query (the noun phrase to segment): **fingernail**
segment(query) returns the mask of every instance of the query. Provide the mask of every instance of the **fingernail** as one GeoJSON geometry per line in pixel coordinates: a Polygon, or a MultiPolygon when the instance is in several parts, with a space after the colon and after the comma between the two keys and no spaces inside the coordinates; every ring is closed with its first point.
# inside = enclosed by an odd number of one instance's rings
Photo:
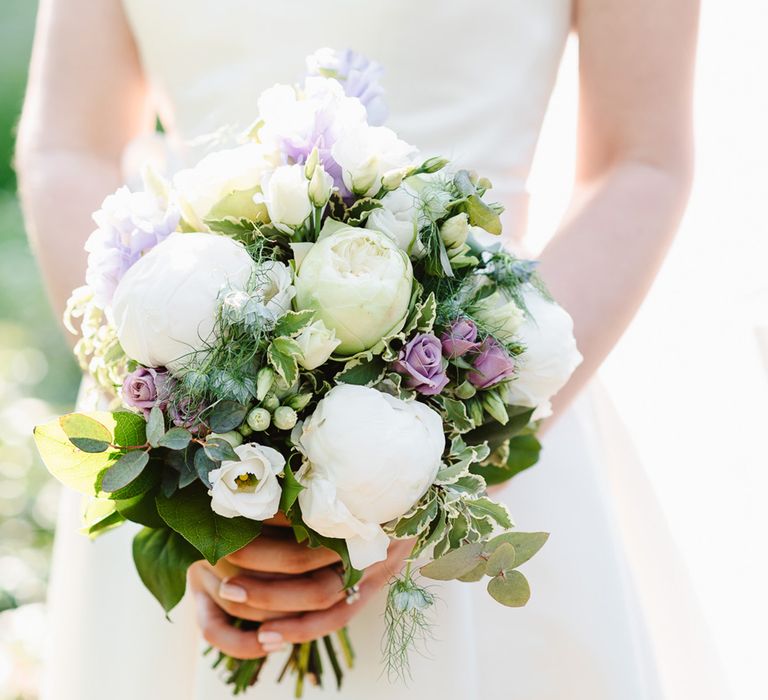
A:
{"type": "Polygon", "coordinates": [[[267,645],[273,646],[276,645],[281,645],[284,643],[283,636],[279,632],[271,631],[262,631],[264,630],[258,632],[257,637],[259,642],[266,649],[267,645]]]}
{"type": "Polygon", "coordinates": [[[283,651],[287,648],[288,645],[284,643],[274,643],[272,644],[263,644],[262,647],[267,654],[272,653],[283,651]]]}
{"type": "Polygon", "coordinates": [[[243,603],[247,601],[247,593],[245,589],[240,586],[225,582],[223,582],[219,588],[219,594],[221,598],[232,602],[243,603]]]}

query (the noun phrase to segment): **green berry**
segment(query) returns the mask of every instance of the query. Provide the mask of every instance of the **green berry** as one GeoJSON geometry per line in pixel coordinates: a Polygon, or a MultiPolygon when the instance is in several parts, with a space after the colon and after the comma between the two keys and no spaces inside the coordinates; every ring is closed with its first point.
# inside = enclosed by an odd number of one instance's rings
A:
{"type": "Polygon", "coordinates": [[[262,407],[271,412],[276,410],[279,407],[280,403],[279,399],[273,394],[268,395],[262,402],[262,407]]]}
{"type": "Polygon", "coordinates": [[[265,431],[269,427],[271,420],[270,412],[264,408],[254,408],[248,413],[246,421],[248,426],[254,431],[265,431]]]}
{"type": "Polygon", "coordinates": [[[290,430],[297,424],[297,414],[295,410],[288,406],[279,406],[274,412],[273,417],[275,426],[279,429],[284,430],[290,430]]]}

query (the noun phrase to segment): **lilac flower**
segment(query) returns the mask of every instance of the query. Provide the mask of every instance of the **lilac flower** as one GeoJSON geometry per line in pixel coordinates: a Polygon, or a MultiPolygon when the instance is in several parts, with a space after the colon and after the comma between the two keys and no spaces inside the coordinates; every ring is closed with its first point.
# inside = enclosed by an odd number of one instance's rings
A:
{"type": "Polygon", "coordinates": [[[443,333],[441,337],[442,348],[445,356],[451,359],[455,359],[464,355],[468,352],[476,350],[481,346],[477,341],[477,328],[474,322],[467,318],[459,318],[454,321],[446,332],[443,333]]]}
{"type": "Polygon", "coordinates": [[[447,386],[449,380],[445,372],[447,364],[442,355],[442,349],[440,341],[437,337],[431,334],[420,334],[407,343],[400,353],[399,358],[393,365],[397,372],[407,375],[406,386],[425,395],[437,395],[447,386]]]}
{"type": "Polygon", "coordinates": [[[178,401],[170,404],[169,409],[171,420],[175,426],[182,427],[188,430],[193,434],[198,432],[201,423],[200,416],[205,407],[202,403],[197,402],[187,396],[178,401]]]}
{"type": "Polygon", "coordinates": [[[473,370],[467,373],[467,380],[478,389],[487,389],[513,376],[515,369],[515,364],[513,359],[495,339],[488,337],[479,348],[479,352],[473,363],[473,370]]]}
{"type": "Polygon", "coordinates": [[[381,65],[350,49],[340,50],[325,48],[317,51],[307,58],[307,70],[309,76],[319,76],[337,79],[341,83],[347,96],[359,99],[366,109],[369,124],[376,126],[383,124],[387,116],[387,110],[383,97],[384,91],[379,81],[384,71],[381,65]]]}
{"type": "Polygon", "coordinates": [[[162,411],[166,409],[173,380],[166,370],[140,367],[126,376],[122,386],[122,400],[128,406],[142,409],[146,419],[149,415],[150,410],[157,405],[162,411]]]}
{"type": "Polygon", "coordinates": [[[167,237],[177,226],[181,214],[173,207],[163,208],[157,198],[146,192],[132,192],[125,186],[105,198],[100,210],[92,216],[98,227],[86,242],[85,249],[89,254],[86,281],[93,290],[97,303],[103,307],[109,306],[118,283],[130,267],[145,253],[167,237]]]}

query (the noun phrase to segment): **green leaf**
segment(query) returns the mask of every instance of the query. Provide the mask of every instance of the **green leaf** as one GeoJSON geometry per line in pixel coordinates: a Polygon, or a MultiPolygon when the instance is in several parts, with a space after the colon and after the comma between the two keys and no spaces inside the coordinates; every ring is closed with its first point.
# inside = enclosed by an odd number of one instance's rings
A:
{"type": "Polygon", "coordinates": [[[466,406],[463,401],[452,399],[446,396],[442,398],[445,413],[446,421],[452,425],[460,434],[471,430],[474,426],[467,413],[466,406]]]}
{"type": "Polygon", "coordinates": [[[468,215],[470,223],[474,226],[478,226],[488,232],[494,235],[500,235],[502,231],[501,219],[494,209],[485,202],[476,194],[471,194],[466,198],[465,210],[468,215]]]}
{"type": "Polygon", "coordinates": [[[437,497],[433,494],[429,498],[410,513],[402,517],[397,522],[394,530],[395,536],[404,538],[416,536],[424,530],[437,517],[438,509],[437,497]]]}
{"type": "Polygon", "coordinates": [[[184,450],[189,444],[192,438],[191,433],[186,429],[179,427],[173,427],[165,433],[158,443],[160,447],[164,447],[173,450],[184,450]]]}
{"type": "Polygon", "coordinates": [[[486,562],[482,561],[474,568],[462,576],[458,577],[457,580],[464,582],[474,582],[478,581],[482,579],[486,572],[486,562]]]}
{"type": "MultiPolygon", "coordinates": [[[[115,460],[122,454],[122,450],[110,448],[104,453],[87,453],[79,449],[71,442],[58,419],[34,428],[35,443],[43,461],[49,472],[64,485],[81,493],[92,496],[97,494],[99,475],[115,460]]],[[[134,446],[144,444],[146,440],[144,432],[145,420],[137,414],[122,411],[114,413],[102,412],[83,414],[101,424],[111,435],[110,442],[120,446],[134,446]]]]}
{"type": "Polygon", "coordinates": [[[279,508],[281,512],[286,513],[294,504],[299,494],[304,488],[297,480],[294,473],[287,464],[284,469],[283,476],[282,489],[279,508]]]}
{"type": "Polygon", "coordinates": [[[301,347],[293,340],[286,337],[278,337],[273,340],[268,349],[267,355],[270,363],[278,374],[284,379],[289,386],[293,385],[298,377],[298,364],[296,358],[301,355],[301,347]]]}
{"type": "Polygon", "coordinates": [[[490,449],[494,450],[526,428],[530,422],[534,409],[521,407],[508,407],[509,419],[506,425],[501,425],[495,421],[488,422],[466,433],[463,437],[468,444],[476,445],[486,441],[490,449]]]}
{"type": "Polygon", "coordinates": [[[224,400],[215,404],[206,418],[206,421],[213,432],[220,433],[225,433],[235,429],[241,425],[245,419],[248,410],[248,406],[231,400],[224,400]]]}
{"type": "Polygon", "coordinates": [[[83,511],[82,520],[81,533],[91,536],[95,536],[105,529],[112,527],[120,523],[121,519],[116,512],[115,504],[111,500],[105,499],[93,498],[88,500],[83,511]]]}
{"type": "Polygon", "coordinates": [[[131,483],[143,472],[149,461],[149,456],[147,452],[143,450],[134,450],[126,453],[115,462],[105,473],[102,478],[101,485],[101,489],[108,493],[115,492],[131,483]]]}
{"type": "Polygon", "coordinates": [[[165,419],[162,410],[155,405],[151,410],[147,421],[146,430],[147,439],[152,447],[158,447],[160,441],[165,433],[165,419]]]}
{"type": "Polygon", "coordinates": [[[162,495],[157,495],[156,502],[158,512],[166,523],[199,550],[210,563],[214,564],[220,559],[245,546],[261,533],[261,523],[244,517],[226,518],[213,512],[207,491],[201,484],[194,484],[168,498],[162,495]]]}
{"type": "Polygon", "coordinates": [[[212,460],[220,462],[225,460],[230,461],[240,461],[240,457],[236,453],[230,443],[226,440],[222,438],[208,438],[203,446],[206,455],[212,460]]]}
{"type": "Polygon", "coordinates": [[[107,451],[113,435],[104,425],[87,415],[75,413],[62,416],[59,420],[61,427],[69,439],[79,450],[89,453],[101,453],[107,451]]]}
{"type": "Polygon", "coordinates": [[[365,197],[355,201],[346,211],[346,221],[350,226],[361,227],[372,211],[383,207],[380,201],[369,197],[365,197]]]}
{"type": "Polygon", "coordinates": [[[161,604],[166,613],[175,607],[183,597],[186,587],[187,570],[192,563],[201,559],[200,553],[182,537],[172,530],[167,528],[152,529],[144,528],[135,537],[133,543],[133,556],[136,568],[143,583],[161,604]]]}
{"type": "Polygon", "coordinates": [[[129,499],[111,501],[115,505],[118,512],[127,520],[138,523],[144,526],[154,528],[164,528],[165,524],[158,514],[155,502],[156,491],[154,489],[129,499]]]}
{"type": "Polygon", "coordinates": [[[344,369],[336,375],[335,379],[339,383],[366,386],[371,386],[382,380],[387,370],[387,365],[380,357],[376,356],[372,358],[356,358],[347,363],[344,369]]]}
{"type": "Polygon", "coordinates": [[[204,449],[198,449],[195,453],[193,463],[198,476],[202,482],[208,489],[211,485],[209,478],[209,472],[218,467],[217,463],[209,458],[204,449]]]}
{"type": "Polygon", "coordinates": [[[485,497],[467,501],[466,504],[469,511],[476,517],[480,518],[484,517],[489,518],[504,528],[512,528],[513,524],[508,511],[504,505],[485,497]]]}
{"type": "Polygon", "coordinates": [[[516,554],[514,546],[509,543],[505,542],[498,545],[488,559],[486,566],[486,574],[492,577],[499,575],[502,572],[512,570],[515,565],[516,554]]]}
{"type": "Polygon", "coordinates": [[[509,442],[509,454],[505,466],[485,465],[473,465],[470,471],[483,477],[489,486],[505,482],[538,462],[542,446],[534,434],[523,434],[512,438],[509,442]]]}
{"type": "Polygon", "coordinates": [[[475,543],[466,545],[452,551],[422,567],[419,572],[425,577],[436,580],[451,580],[467,574],[483,561],[482,557],[483,547],[482,543],[475,543]]]}
{"type": "Polygon", "coordinates": [[[318,535],[317,533],[309,532],[308,543],[311,548],[322,546],[335,552],[339,555],[342,560],[343,567],[343,580],[342,584],[345,588],[349,588],[359,582],[362,577],[364,572],[354,568],[351,563],[347,546],[346,541],[342,539],[329,538],[318,535]]]}
{"type": "Polygon", "coordinates": [[[313,321],[315,314],[314,310],[304,310],[300,311],[289,311],[279,318],[275,327],[274,332],[275,336],[292,336],[299,333],[309,324],[313,321]]]}
{"type": "Polygon", "coordinates": [[[487,587],[489,594],[498,602],[509,607],[521,607],[525,605],[530,598],[530,588],[527,579],[518,571],[503,572],[490,580],[487,587]]]}
{"type": "Polygon", "coordinates": [[[243,217],[239,218],[230,216],[219,219],[207,219],[203,222],[214,232],[235,238],[241,238],[247,240],[252,239],[257,226],[251,221],[243,217]]]}
{"type": "Polygon", "coordinates": [[[507,543],[513,546],[515,550],[515,562],[514,566],[518,567],[532,558],[544,545],[548,541],[549,534],[544,532],[536,532],[532,533],[520,532],[514,531],[501,534],[491,540],[484,545],[484,552],[487,554],[494,552],[497,548],[507,543]]]}

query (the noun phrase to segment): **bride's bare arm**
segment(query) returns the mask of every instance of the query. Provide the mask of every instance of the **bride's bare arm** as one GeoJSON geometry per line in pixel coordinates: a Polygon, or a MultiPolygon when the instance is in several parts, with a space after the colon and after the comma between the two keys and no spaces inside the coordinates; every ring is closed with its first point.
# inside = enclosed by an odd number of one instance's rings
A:
{"type": "Polygon", "coordinates": [[[573,203],[557,235],[541,255],[541,271],[556,297],[574,318],[577,339],[585,361],[554,403],[561,408],[582,388],[620,337],[643,300],[668,249],[688,197],[692,167],[691,98],[699,0],[641,0],[577,0],[575,20],[579,37],[580,91],[578,162],[573,203]]]}
{"type": "Polygon", "coordinates": [[[93,227],[90,217],[105,195],[120,185],[120,157],[126,142],[152,125],[147,108],[145,85],[135,46],[119,0],[41,0],[39,10],[27,94],[18,133],[16,161],[21,196],[28,230],[55,310],[60,314],[72,289],[83,284],[86,256],[82,246],[93,227]]]}

